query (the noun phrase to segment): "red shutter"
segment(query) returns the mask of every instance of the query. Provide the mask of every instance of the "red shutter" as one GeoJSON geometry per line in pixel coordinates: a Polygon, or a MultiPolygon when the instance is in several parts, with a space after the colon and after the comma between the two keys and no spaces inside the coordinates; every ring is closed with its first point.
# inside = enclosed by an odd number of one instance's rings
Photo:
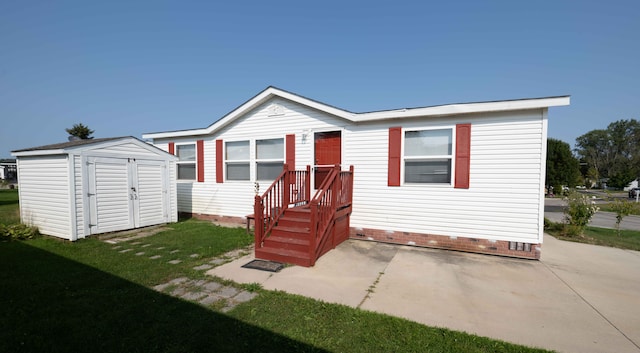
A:
{"type": "Polygon", "coordinates": [[[295,170],[295,134],[288,134],[290,135],[286,135],[285,146],[286,144],[285,150],[286,148],[286,163],[288,166],[289,170],[295,170]]]}
{"type": "Polygon", "coordinates": [[[168,153],[173,154],[171,155],[175,155],[175,143],[173,142],[169,142],[168,145],[168,153]]]}
{"type": "Polygon", "coordinates": [[[454,187],[468,189],[470,184],[469,182],[470,166],[470,156],[471,124],[456,124],[456,145],[455,168],[455,178],[454,187]]]}
{"type": "Polygon", "coordinates": [[[217,141],[216,139],[216,182],[219,183],[223,183],[224,178],[223,175],[223,141],[218,139],[217,141]]]}
{"type": "Polygon", "coordinates": [[[389,130],[389,143],[388,166],[388,186],[400,186],[401,153],[402,129],[401,127],[390,127],[389,130]]]}
{"type": "Polygon", "coordinates": [[[197,140],[196,143],[196,149],[197,161],[196,165],[197,171],[197,181],[200,182],[204,182],[204,144],[203,140],[197,140]]]}

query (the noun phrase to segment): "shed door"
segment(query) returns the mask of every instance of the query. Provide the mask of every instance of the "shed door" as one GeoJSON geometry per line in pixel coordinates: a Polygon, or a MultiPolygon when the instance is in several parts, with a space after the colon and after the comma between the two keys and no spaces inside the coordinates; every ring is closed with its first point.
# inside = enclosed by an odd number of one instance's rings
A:
{"type": "Polygon", "coordinates": [[[93,234],[123,230],[167,222],[168,218],[167,182],[166,163],[162,161],[156,161],[136,160],[132,158],[96,158],[88,158],[88,165],[90,217],[90,233],[93,234]]]}
{"type": "Polygon", "coordinates": [[[341,131],[333,131],[331,132],[319,132],[314,134],[315,175],[314,188],[317,189],[319,188],[333,166],[337,164],[341,164],[341,131]]]}
{"type": "Polygon", "coordinates": [[[133,205],[131,198],[130,189],[131,184],[128,159],[120,158],[88,158],[88,166],[90,214],[90,233],[92,234],[108,232],[134,228],[133,205]]]}

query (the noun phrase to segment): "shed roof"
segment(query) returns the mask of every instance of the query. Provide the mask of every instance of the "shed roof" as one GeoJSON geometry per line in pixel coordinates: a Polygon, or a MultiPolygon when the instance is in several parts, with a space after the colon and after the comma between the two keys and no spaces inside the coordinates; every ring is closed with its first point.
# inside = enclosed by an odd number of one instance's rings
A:
{"type": "Polygon", "coordinates": [[[564,106],[570,104],[570,96],[560,96],[494,101],[451,104],[412,108],[405,108],[379,111],[356,113],[339,108],[299,95],[275,87],[270,86],[207,127],[203,128],[165,132],[147,133],[141,136],[146,139],[204,135],[211,134],[229,124],[239,117],[272,98],[279,97],[331,114],[354,123],[420,117],[444,116],[460,114],[545,108],[555,106],[564,106]]]}
{"type": "Polygon", "coordinates": [[[53,155],[58,154],[66,154],[75,151],[93,148],[94,146],[103,145],[100,147],[105,147],[118,144],[125,141],[133,143],[143,148],[158,154],[165,154],[171,159],[177,159],[177,157],[170,154],[163,150],[132,136],[123,136],[121,137],[99,138],[77,140],[22,149],[12,151],[12,155],[17,157],[28,156],[53,155]]]}

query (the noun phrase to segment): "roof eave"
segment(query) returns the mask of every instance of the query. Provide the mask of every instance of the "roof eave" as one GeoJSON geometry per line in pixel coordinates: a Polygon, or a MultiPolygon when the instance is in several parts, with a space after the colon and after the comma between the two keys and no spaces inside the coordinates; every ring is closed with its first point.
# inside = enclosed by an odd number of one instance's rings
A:
{"type": "Polygon", "coordinates": [[[566,106],[570,104],[570,96],[562,96],[558,97],[553,97],[504,101],[488,102],[453,104],[440,106],[376,112],[357,114],[355,121],[361,122],[390,119],[412,118],[417,117],[442,116],[475,113],[537,109],[559,106],[566,106]]]}
{"type": "Polygon", "coordinates": [[[273,87],[269,87],[226,115],[222,118],[206,128],[168,132],[148,133],[141,136],[145,139],[156,139],[180,137],[185,137],[205,135],[211,134],[227,125],[240,116],[262,104],[273,97],[277,96],[297,103],[303,105],[352,121],[354,121],[355,114],[331,106],[273,87]]]}

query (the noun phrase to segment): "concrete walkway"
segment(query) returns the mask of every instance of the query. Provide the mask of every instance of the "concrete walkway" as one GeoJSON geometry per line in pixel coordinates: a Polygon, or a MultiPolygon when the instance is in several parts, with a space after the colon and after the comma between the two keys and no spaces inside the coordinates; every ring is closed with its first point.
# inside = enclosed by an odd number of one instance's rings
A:
{"type": "Polygon", "coordinates": [[[562,352],[640,352],[640,252],[628,251],[591,245],[563,242],[546,235],[541,261],[525,260],[351,240],[347,241],[321,258],[313,268],[287,267],[277,274],[240,267],[254,258],[250,255],[213,269],[206,273],[241,283],[260,283],[265,289],[278,290],[326,301],[402,317],[428,325],[446,327],[516,343],[556,350],[562,352]]]}

